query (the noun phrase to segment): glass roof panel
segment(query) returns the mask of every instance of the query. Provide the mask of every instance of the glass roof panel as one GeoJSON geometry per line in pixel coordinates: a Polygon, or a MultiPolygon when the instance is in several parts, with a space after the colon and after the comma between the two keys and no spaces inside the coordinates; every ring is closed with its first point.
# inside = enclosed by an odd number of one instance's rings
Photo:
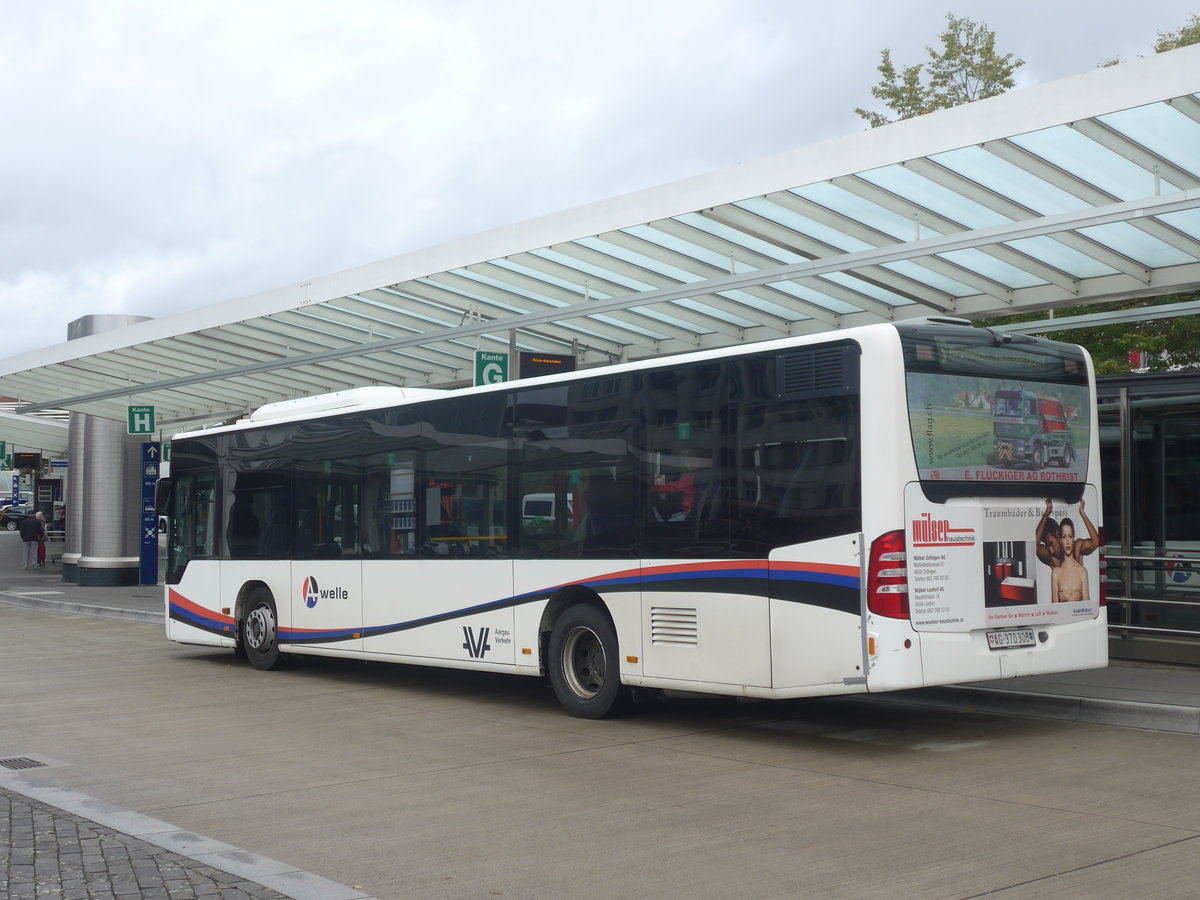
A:
{"type": "Polygon", "coordinates": [[[1128,223],[1121,222],[1079,229],[1080,233],[1131,258],[1148,267],[1160,267],[1195,262],[1195,258],[1189,255],[1128,223]]]}
{"type": "Polygon", "coordinates": [[[848,272],[836,272],[818,276],[891,306],[903,306],[913,304],[912,300],[895,293],[881,286],[863,280],[848,272]]]}
{"type": "Polygon", "coordinates": [[[604,314],[592,314],[585,317],[585,321],[592,319],[612,326],[621,328],[652,339],[661,341],[669,338],[667,334],[640,326],[624,319],[620,319],[604,314]]]}
{"type": "MultiPolygon", "coordinates": [[[[584,272],[629,286],[636,292],[652,290],[653,286],[627,278],[551,250],[538,250],[531,253],[562,264],[571,266],[584,272]]],[[[547,274],[507,260],[493,260],[492,263],[542,279],[579,293],[580,285],[547,274]]],[[[660,332],[642,327],[632,322],[602,315],[594,315],[584,318],[591,318],[655,340],[665,340],[668,336],[660,332]]],[[[566,302],[521,291],[511,286],[505,288],[560,307],[570,305],[566,302]]],[[[588,296],[594,299],[610,299],[613,295],[588,287],[588,296]]],[[[610,339],[580,327],[579,330],[602,339],[610,339]]]]}
{"type": "Polygon", "coordinates": [[[775,260],[784,265],[804,261],[806,257],[713,220],[696,212],[673,217],[676,221],[755,253],[775,260]]]}
{"type": "MultiPolygon", "coordinates": [[[[506,259],[490,260],[490,264],[544,283],[558,287],[577,295],[582,293],[583,286],[581,282],[575,282],[560,278],[551,274],[516,263],[506,259]]],[[[508,282],[504,282],[474,273],[469,273],[475,276],[477,280],[486,280],[506,290],[522,292],[508,282]]],[[[607,298],[611,295],[596,291],[591,291],[591,296],[607,298]]],[[[525,292],[525,296],[536,296],[540,299],[542,295],[525,292]]]]}
{"type": "Polygon", "coordinates": [[[767,314],[790,321],[796,321],[802,318],[794,308],[783,306],[741,290],[725,290],[719,292],[719,295],[744,304],[751,308],[759,310],[767,314]]]}
{"type": "Polygon", "coordinates": [[[1122,201],[1154,196],[1156,188],[1154,174],[1066,125],[1012,137],[1011,141],[1122,201]]]}
{"type": "MultiPolygon", "coordinates": [[[[556,258],[552,261],[563,261],[564,265],[571,264],[610,280],[640,285],[633,290],[642,291],[654,290],[653,286],[634,281],[563,255],[554,251],[535,251],[536,255],[556,258]]],[[[630,321],[598,314],[585,317],[594,319],[655,340],[665,340],[668,336],[660,332],[642,327],[630,321]]],[[[579,293],[580,285],[565,281],[507,260],[493,260],[496,265],[502,264],[507,268],[528,273],[532,277],[538,277],[557,284],[579,293]]],[[[571,305],[565,302],[527,292],[508,285],[509,289],[560,307],[571,305]]],[[[590,288],[587,294],[594,299],[609,299],[613,295],[590,288]]],[[[662,316],[650,316],[659,320],[675,323],[673,318],[662,316]]],[[[691,331],[695,330],[695,325],[686,324],[682,326],[691,331]]],[[[604,338],[592,332],[586,332],[594,336],[604,338]]]]}
{"type": "Polygon", "coordinates": [[[887,269],[944,294],[957,297],[973,296],[979,293],[976,289],[970,287],[954,279],[939,273],[911,260],[901,260],[894,262],[882,264],[881,268],[887,269]]]}
{"type": "Polygon", "coordinates": [[[1030,273],[1007,263],[977,249],[969,248],[937,254],[942,258],[968,270],[973,271],[1006,288],[1015,289],[1041,285],[1047,283],[1030,273]]]}
{"type": "Polygon", "coordinates": [[[739,315],[729,310],[720,309],[693,298],[683,298],[675,301],[671,301],[671,305],[676,305],[685,309],[700,313],[712,319],[728,323],[740,328],[746,328],[753,327],[757,322],[739,315]]]}
{"type": "MultiPolygon", "coordinates": [[[[445,292],[517,314],[528,311],[522,308],[454,286],[419,277],[412,282],[445,292]]],[[[560,308],[570,304],[552,298],[533,295],[509,286],[505,290],[537,299],[551,306],[560,308]]],[[[444,327],[453,327],[454,322],[435,320],[419,313],[411,308],[405,308],[405,315],[440,324],[444,327]]],[[[428,308],[431,301],[416,298],[408,294],[386,288],[378,289],[404,298],[428,308]]],[[[585,327],[572,326],[573,329],[599,340],[612,340],[585,327]]],[[[349,294],[350,298],[370,303],[370,298],[349,294]]],[[[475,276],[477,281],[483,279],[466,270],[459,270],[456,274],[475,276]]],[[[446,312],[457,312],[447,306],[446,312]]]]}
{"type": "Polygon", "coordinates": [[[1158,217],[1162,221],[1183,233],[1200,241],[1200,210],[1194,209],[1179,212],[1166,214],[1158,217]]]}
{"type": "Polygon", "coordinates": [[[1013,249],[1076,278],[1096,277],[1115,274],[1117,270],[1084,253],[1067,246],[1047,236],[1037,237],[1006,242],[1013,249]]]}
{"type": "Polygon", "coordinates": [[[1200,177],[1200,123],[1183,114],[1167,103],[1155,103],[1098,117],[1100,121],[1174,164],[1200,177]]]}
{"type": "MultiPolygon", "coordinates": [[[[450,327],[455,324],[451,318],[443,319],[434,317],[423,311],[433,308],[439,312],[454,313],[452,309],[442,306],[437,306],[422,298],[415,297],[407,293],[386,288],[378,288],[379,291],[395,295],[413,304],[400,309],[406,317],[415,318],[434,324],[450,327]]],[[[348,294],[350,299],[392,310],[398,309],[387,304],[379,303],[359,294],[348,294]]],[[[427,283],[422,279],[418,279],[417,283],[427,283]]],[[[406,328],[410,326],[399,326],[406,328]]]]}
{"type": "MultiPolygon", "coordinates": [[[[634,291],[640,292],[654,289],[653,285],[575,258],[549,248],[544,248],[530,251],[531,255],[537,256],[565,267],[615,283],[634,291]]],[[[553,278],[543,273],[541,277],[548,279],[553,278]]],[[[574,287],[579,288],[578,282],[574,287]]]]}
{"type": "Polygon", "coordinates": [[[714,334],[714,330],[705,327],[690,319],[682,319],[664,312],[664,305],[631,307],[631,310],[645,316],[696,334],[714,334]]]}
{"type": "MultiPolygon", "coordinates": [[[[462,297],[473,301],[485,303],[492,307],[496,307],[512,313],[525,312],[520,307],[492,298],[486,298],[479,294],[453,286],[427,280],[428,279],[416,279],[415,283],[435,289],[440,292],[448,292],[458,297],[462,297]]],[[[548,300],[554,306],[566,305],[548,300]]],[[[404,314],[411,314],[407,307],[404,314]]]]}
{"type": "MultiPolygon", "coordinates": [[[[901,241],[913,240],[915,227],[912,220],[828,182],[820,182],[802,187],[790,189],[792,193],[901,241]]],[[[922,225],[922,238],[941,233],[922,225]]]]}
{"type": "Polygon", "coordinates": [[[849,314],[861,311],[860,307],[823,293],[803,283],[788,281],[772,282],[769,286],[774,289],[791,295],[810,304],[837,314],[849,314]]]}
{"type": "MultiPolygon", "coordinates": [[[[568,305],[567,301],[558,300],[547,295],[518,286],[512,283],[493,278],[489,276],[466,269],[452,269],[449,273],[505,292],[514,294],[556,307],[563,307],[568,305]]],[[[563,286],[577,294],[582,294],[581,286],[564,283],[563,286]]],[[[452,289],[443,284],[435,284],[442,289],[452,289]]],[[[457,289],[459,293],[468,294],[463,289],[457,289]]]]}
{"type": "Polygon", "coordinates": [[[863,241],[797,213],[765,198],[760,197],[737,202],[731,205],[745,210],[800,234],[811,238],[821,243],[844,252],[852,252],[874,249],[875,245],[863,241]]]}
{"type": "Polygon", "coordinates": [[[893,165],[858,174],[860,178],[891,192],[910,202],[971,229],[975,229],[1007,224],[1011,219],[918,174],[903,165],[893,165]]]}
{"type": "Polygon", "coordinates": [[[971,146],[931,156],[931,160],[1041,215],[1051,215],[1088,209],[1089,205],[1080,198],[1047,182],[977,146],[971,146]]]}
{"type": "Polygon", "coordinates": [[[684,283],[690,283],[705,280],[703,276],[677,267],[663,261],[619,246],[598,237],[578,238],[575,243],[627,263],[684,283]]]}
{"type": "MultiPolygon", "coordinates": [[[[646,225],[639,225],[620,229],[625,233],[666,249],[689,257],[698,261],[717,268],[724,272],[730,272],[731,257],[646,225]]],[[[757,268],[733,257],[732,262],[734,267],[733,274],[754,271],[757,268]]]]}

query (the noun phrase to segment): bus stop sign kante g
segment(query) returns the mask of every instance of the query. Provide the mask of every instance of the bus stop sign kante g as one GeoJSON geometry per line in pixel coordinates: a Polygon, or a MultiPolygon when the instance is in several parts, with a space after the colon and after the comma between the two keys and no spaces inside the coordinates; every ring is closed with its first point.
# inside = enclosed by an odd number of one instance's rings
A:
{"type": "Polygon", "coordinates": [[[475,355],[475,375],[474,382],[475,386],[500,383],[508,381],[508,354],[477,351],[475,355]]]}

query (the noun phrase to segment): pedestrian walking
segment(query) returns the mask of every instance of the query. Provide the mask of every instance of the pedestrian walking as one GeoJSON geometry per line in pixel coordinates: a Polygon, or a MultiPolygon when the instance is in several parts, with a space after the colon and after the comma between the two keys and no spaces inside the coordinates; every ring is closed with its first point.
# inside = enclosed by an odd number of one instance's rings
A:
{"type": "Polygon", "coordinates": [[[44,526],[36,515],[26,517],[20,524],[20,534],[23,542],[22,555],[22,568],[27,569],[37,566],[38,549],[45,534],[44,526]]]}
{"type": "Polygon", "coordinates": [[[41,534],[38,540],[37,551],[37,567],[41,568],[45,566],[46,558],[46,544],[48,540],[48,528],[44,514],[41,510],[34,515],[41,527],[41,534]]]}

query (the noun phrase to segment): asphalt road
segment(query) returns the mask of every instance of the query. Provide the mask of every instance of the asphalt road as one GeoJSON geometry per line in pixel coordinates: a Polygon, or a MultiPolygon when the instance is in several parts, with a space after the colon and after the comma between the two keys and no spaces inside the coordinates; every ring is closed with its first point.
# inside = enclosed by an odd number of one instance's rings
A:
{"type": "Polygon", "coordinates": [[[620,720],[593,722],[562,714],[548,688],[535,679],[333,660],[305,660],[285,672],[255,672],[226,653],[169,644],[156,626],[0,605],[0,757],[28,754],[62,763],[39,771],[40,778],[385,898],[870,897],[1194,897],[1200,878],[1200,736],[910,706],[883,698],[744,703],[722,698],[675,698],[620,720]]]}

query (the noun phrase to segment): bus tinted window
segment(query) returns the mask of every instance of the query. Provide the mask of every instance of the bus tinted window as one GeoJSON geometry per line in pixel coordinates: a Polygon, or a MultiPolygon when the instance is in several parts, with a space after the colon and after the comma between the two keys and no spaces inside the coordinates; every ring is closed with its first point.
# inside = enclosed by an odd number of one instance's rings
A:
{"type": "Polygon", "coordinates": [[[728,556],[738,558],[766,557],[775,547],[857,531],[861,526],[858,393],[843,391],[841,396],[811,396],[798,391],[792,399],[777,399],[775,356],[758,355],[712,363],[692,364],[646,374],[642,484],[647,487],[643,531],[643,557],[728,556]]]}

